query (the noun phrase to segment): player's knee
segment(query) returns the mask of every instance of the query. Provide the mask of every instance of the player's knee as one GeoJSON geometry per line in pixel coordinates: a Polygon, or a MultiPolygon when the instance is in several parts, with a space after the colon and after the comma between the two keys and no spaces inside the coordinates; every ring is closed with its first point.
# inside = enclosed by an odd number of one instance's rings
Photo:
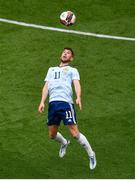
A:
{"type": "Polygon", "coordinates": [[[49,133],[49,138],[51,139],[55,139],[56,135],[55,133],[49,133]]]}
{"type": "Polygon", "coordinates": [[[78,139],[79,135],[79,130],[77,129],[70,129],[70,134],[71,132],[72,137],[78,139]]]}
{"type": "Polygon", "coordinates": [[[80,132],[74,132],[76,131],[72,132],[71,133],[72,137],[76,139],[78,139],[79,133],[80,132]]]}

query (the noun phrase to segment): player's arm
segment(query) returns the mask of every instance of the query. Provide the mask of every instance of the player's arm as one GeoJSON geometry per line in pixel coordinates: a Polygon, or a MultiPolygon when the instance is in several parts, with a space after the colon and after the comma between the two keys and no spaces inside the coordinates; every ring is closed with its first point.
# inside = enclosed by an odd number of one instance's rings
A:
{"type": "Polygon", "coordinates": [[[41,114],[44,110],[45,106],[45,102],[47,98],[48,94],[48,82],[46,81],[44,86],[42,90],[42,95],[41,100],[38,110],[41,114]]]}
{"type": "Polygon", "coordinates": [[[76,98],[76,104],[79,105],[80,111],[82,109],[81,96],[81,88],[80,81],[78,80],[73,80],[74,88],[75,88],[76,98]]]}

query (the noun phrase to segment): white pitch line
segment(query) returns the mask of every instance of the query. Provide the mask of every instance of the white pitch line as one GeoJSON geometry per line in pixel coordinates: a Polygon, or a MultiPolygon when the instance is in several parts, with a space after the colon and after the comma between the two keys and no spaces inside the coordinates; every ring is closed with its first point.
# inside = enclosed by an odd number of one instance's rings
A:
{"type": "Polygon", "coordinates": [[[69,30],[60,28],[51,27],[40,25],[33,24],[22,22],[17,21],[13,20],[6,19],[2,18],[0,18],[0,22],[8,23],[13,24],[14,24],[27,27],[31,27],[41,29],[55,31],[63,32],[67,33],[76,34],[87,36],[91,36],[99,38],[104,38],[111,39],[120,40],[135,41],[135,38],[126,37],[116,36],[102,34],[98,34],[89,32],[85,32],[73,30],[69,30]]]}

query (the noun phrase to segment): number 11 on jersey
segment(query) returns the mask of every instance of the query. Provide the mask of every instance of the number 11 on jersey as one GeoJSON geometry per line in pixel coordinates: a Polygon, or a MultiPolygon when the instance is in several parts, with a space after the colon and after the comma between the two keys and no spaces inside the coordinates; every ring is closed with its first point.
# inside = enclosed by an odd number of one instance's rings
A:
{"type": "Polygon", "coordinates": [[[60,72],[55,72],[55,76],[54,79],[60,79],[60,72]]]}

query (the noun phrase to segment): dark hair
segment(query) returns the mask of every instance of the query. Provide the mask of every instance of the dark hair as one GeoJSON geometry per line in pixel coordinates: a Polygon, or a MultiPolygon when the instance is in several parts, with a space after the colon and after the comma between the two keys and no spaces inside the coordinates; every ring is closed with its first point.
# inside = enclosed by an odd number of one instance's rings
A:
{"type": "Polygon", "coordinates": [[[65,47],[64,50],[67,49],[65,50],[70,50],[72,54],[72,57],[74,57],[74,53],[72,49],[68,47],[65,47]]]}

